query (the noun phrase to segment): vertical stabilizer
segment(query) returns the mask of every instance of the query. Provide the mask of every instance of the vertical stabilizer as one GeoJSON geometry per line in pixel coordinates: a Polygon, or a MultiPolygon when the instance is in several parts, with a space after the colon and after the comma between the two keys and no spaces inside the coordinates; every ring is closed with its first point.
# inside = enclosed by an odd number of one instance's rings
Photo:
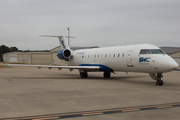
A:
{"type": "Polygon", "coordinates": [[[58,36],[61,48],[62,49],[66,49],[70,50],[70,48],[67,41],[66,40],[64,35],[62,36],[58,36]]]}

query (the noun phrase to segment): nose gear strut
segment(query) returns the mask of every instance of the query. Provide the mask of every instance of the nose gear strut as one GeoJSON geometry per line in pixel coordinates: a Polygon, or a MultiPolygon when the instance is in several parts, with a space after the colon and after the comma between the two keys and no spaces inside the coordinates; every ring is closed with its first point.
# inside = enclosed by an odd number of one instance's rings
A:
{"type": "Polygon", "coordinates": [[[162,75],[162,73],[158,73],[157,76],[157,80],[156,85],[162,86],[163,84],[163,80],[160,78],[164,77],[162,75]]]}

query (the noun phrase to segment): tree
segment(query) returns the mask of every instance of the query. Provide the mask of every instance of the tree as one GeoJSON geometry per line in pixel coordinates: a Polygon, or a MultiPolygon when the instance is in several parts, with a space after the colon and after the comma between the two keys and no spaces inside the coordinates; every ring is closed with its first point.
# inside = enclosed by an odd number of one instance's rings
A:
{"type": "Polygon", "coordinates": [[[13,52],[18,51],[18,48],[16,47],[10,47],[10,51],[13,52]]]}
{"type": "Polygon", "coordinates": [[[9,47],[5,46],[6,45],[1,45],[0,48],[0,52],[1,54],[5,53],[10,52],[10,51],[9,47]]]}
{"type": "Polygon", "coordinates": [[[2,61],[2,55],[5,53],[11,52],[18,51],[18,48],[16,47],[11,47],[9,48],[8,46],[2,45],[0,47],[0,61],[2,61]]]}

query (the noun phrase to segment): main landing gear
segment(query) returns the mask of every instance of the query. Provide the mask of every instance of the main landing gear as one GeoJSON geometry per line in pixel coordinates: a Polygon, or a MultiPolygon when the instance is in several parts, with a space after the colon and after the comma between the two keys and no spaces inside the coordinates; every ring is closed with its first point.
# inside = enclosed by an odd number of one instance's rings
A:
{"type": "Polygon", "coordinates": [[[87,71],[83,71],[85,70],[81,71],[80,72],[80,77],[83,78],[87,78],[88,76],[87,71]]]}
{"type": "MultiPolygon", "coordinates": [[[[79,71],[81,79],[82,78],[87,78],[88,76],[88,75],[87,71],[83,70],[81,71],[79,71]]],[[[103,76],[105,77],[103,78],[110,78],[111,74],[110,72],[104,72],[103,76]]]]}
{"type": "Polygon", "coordinates": [[[111,75],[110,72],[104,72],[103,76],[105,77],[103,78],[110,78],[111,75]]]}

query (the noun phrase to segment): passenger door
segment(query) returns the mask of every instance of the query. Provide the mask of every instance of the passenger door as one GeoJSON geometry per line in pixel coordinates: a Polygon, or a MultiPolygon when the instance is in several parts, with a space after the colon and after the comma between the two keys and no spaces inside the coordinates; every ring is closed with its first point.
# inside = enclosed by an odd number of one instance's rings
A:
{"type": "Polygon", "coordinates": [[[133,67],[132,58],[132,52],[134,51],[128,51],[127,54],[126,58],[127,57],[126,59],[127,61],[127,66],[129,67],[133,67]]]}

